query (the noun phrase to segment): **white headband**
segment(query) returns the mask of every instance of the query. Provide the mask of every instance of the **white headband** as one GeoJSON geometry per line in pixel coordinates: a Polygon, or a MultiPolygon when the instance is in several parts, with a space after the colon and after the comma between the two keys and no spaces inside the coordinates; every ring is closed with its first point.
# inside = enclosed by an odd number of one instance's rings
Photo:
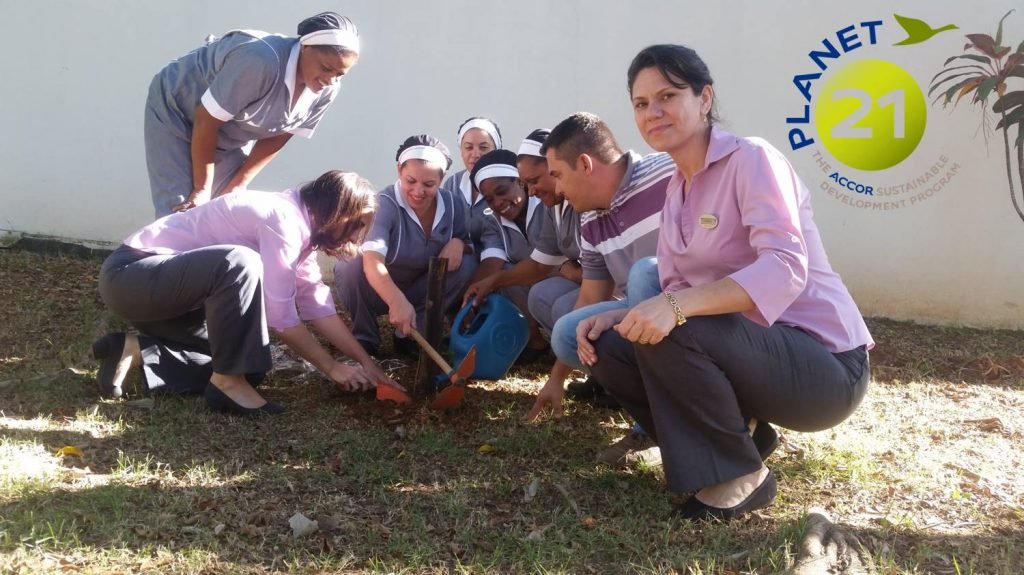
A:
{"type": "Polygon", "coordinates": [[[438,165],[443,173],[446,171],[448,166],[448,160],[440,150],[431,146],[421,145],[414,145],[402,151],[398,158],[398,162],[400,165],[408,160],[413,159],[422,160],[429,163],[438,165]]]}
{"type": "Polygon", "coordinates": [[[298,39],[301,45],[325,45],[338,46],[342,48],[356,53],[360,53],[360,40],[358,35],[348,30],[334,29],[316,31],[302,36],[298,39]]]}
{"type": "Polygon", "coordinates": [[[469,121],[459,130],[458,139],[460,146],[464,137],[469,130],[474,129],[481,129],[490,136],[493,141],[496,148],[502,148],[501,138],[494,123],[488,120],[482,118],[478,118],[469,121]]]}
{"type": "Polygon", "coordinates": [[[523,140],[516,155],[526,155],[544,158],[546,157],[540,152],[543,145],[541,142],[533,140],[527,138],[523,140]]]}
{"type": "Polygon", "coordinates": [[[513,166],[505,164],[491,164],[481,168],[476,174],[474,180],[475,184],[478,190],[484,180],[500,177],[506,177],[519,178],[518,170],[513,166]]]}

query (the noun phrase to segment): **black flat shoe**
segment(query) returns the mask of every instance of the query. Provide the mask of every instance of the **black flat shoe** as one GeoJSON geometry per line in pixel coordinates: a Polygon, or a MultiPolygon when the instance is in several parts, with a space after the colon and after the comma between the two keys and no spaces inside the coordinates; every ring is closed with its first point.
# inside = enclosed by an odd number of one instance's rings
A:
{"type": "Polygon", "coordinates": [[[108,333],[92,343],[92,353],[94,358],[101,361],[97,377],[97,382],[101,395],[109,397],[121,397],[123,393],[121,382],[114,382],[117,371],[117,367],[123,355],[124,351],[126,336],[123,332],[108,333]]]}
{"type": "Polygon", "coordinates": [[[767,422],[758,420],[752,435],[752,439],[760,455],[763,462],[777,449],[780,444],[779,436],[772,426],[767,422]]]}
{"type": "Polygon", "coordinates": [[[603,388],[597,383],[596,379],[592,377],[588,377],[587,379],[581,382],[576,381],[569,383],[566,387],[566,396],[577,401],[588,401],[603,393],[603,388]]]}
{"type": "Polygon", "coordinates": [[[256,408],[247,408],[242,406],[237,403],[216,386],[211,383],[206,386],[204,393],[207,404],[211,410],[221,412],[248,416],[260,413],[271,415],[282,414],[285,410],[283,406],[268,401],[263,406],[256,408]]]}
{"type": "Polygon", "coordinates": [[[766,507],[772,503],[777,494],[777,482],[773,473],[770,469],[762,483],[744,500],[735,506],[728,508],[719,508],[708,505],[698,500],[695,494],[674,509],[673,515],[681,519],[693,521],[715,519],[730,520],[752,511],[766,507]]]}

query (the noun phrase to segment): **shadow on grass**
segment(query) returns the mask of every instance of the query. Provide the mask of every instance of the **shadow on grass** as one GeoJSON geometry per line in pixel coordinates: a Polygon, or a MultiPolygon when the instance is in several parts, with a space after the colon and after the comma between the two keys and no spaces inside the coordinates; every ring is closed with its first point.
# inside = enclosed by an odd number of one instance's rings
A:
{"type": "Polygon", "coordinates": [[[121,401],[96,401],[89,378],[70,375],[5,393],[9,428],[1,432],[9,441],[41,443],[51,454],[64,445],[82,446],[83,458],[65,458],[65,465],[83,469],[59,484],[23,489],[19,496],[0,503],[0,545],[9,549],[21,546],[67,551],[84,547],[142,553],[156,546],[175,551],[202,550],[219,562],[271,568],[282,560],[313,561],[325,568],[352,561],[369,570],[453,568],[464,563],[485,570],[560,570],[590,563],[604,566],[623,557],[639,560],[647,555],[646,544],[624,535],[634,529],[661,534],[668,509],[658,475],[650,470],[621,473],[594,465],[594,450],[616,433],[590,420],[589,431],[575,429],[580,423],[525,424],[519,420],[533,398],[525,394],[473,389],[461,411],[445,415],[418,409],[403,412],[365,397],[346,397],[322,383],[271,385],[267,395],[288,405],[290,411],[281,417],[238,418],[209,413],[200,397],[157,396],[153,410],[134,410],[121,401]],[[84,432],[17,427],[17,422],[76,415],[117,425],[118,430],[96,437],[84,432]],[[296,511],[326,522],[328,532],[293,541],[287,521],[296,511]]]}
{"type": "MultiPolygon", "coordinates": [[[[854,459],[798,461],[782,453],[770,462],[780,475],[783,495],[770,512],[728,525],[674,525],[666,519],[669,509],[659,470],[614,471],[594,465],[595,453],[627,428],[621,415],[571,403],[563,421],[531,425],[520,421],[532,402],[529,384],[470,391],[466,408],[446,416],[415,409],[400,411],[364,397],[345,397],[323,382],[269,381],[268,397],[290,408],[284,416],[249,420],[209,414],[200,397],[158,397],[152,410],[133,409],[124,401],[98,401],[92,376],[61,370],[38,377],[39,372],[79,364],[98,325],[108,320],[95,296],[96,262],[0,253],[0,293],[9,304],[0,314],[6,329],[0,340],[10,351],[0,371],[19,380],[0,390],[0,408],[9,423],[0,435],[12,443],[38,443],[51,453],[67,444],[83,447],[83,458],[64,458],[65,472],[51,482],[27,482],[14,495],[0,496],[0,551],[83,553],[107,571],[229,571],[514,572],[777,572],[799,540],[803,524],[789,495],[804,491],[814,497],[841,497],[803,483],[826,479],[853,484],[854,459]],[[297,512],[321,521],[325,529],[309,537],[293,540],[287,519],[297,512]],[[141,563],[169,555],[170,565],[147,568],[141,563]]],[[[1019,332],[956,330],[870,320],[879,348],[872,354],[878,379],[891,382],[943,377],[973,385],[1019,388],[1021,379],[995,369],[996,379],[986,379],[987,359],[1008,370],[1019,351],[1019,332]]],[[[951,572],[953,555],[966,573],[1015,573],[1024,560],[1019,531],[953,536],[896,527],[858,530],[886,572],[951,572]]],[[[518,376],[533,383],[543,374],[534,366],[518,376]]],[[[43,571],[37,561],[25,570],[43,571]]]]}

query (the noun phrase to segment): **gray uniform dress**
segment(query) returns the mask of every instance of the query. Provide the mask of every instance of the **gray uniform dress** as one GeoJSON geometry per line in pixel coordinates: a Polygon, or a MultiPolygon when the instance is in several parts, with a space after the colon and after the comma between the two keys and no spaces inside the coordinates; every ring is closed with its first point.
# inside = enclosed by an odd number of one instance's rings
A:
{"type": "MultiPolygon", "coordinates": [[[[535,241],[535,248],[530,257],[539,263],[552,266],[558,266],[569,260],[579,263],[580,251],[580,239],[579,216],[567,201],[547,210],[543,228],[535,241]]],[[[535,284],[530,288],[528,300],[530,313],[546,331],[550,332],[558,318],[572,310],[578,297],[580,285],[557,274],[557,270],[551,276],[535,284]]]]}
{"type": "MultiPolygon", "coordinates": [[[[520,261],[530,258],[535,249],[534,240],[541,236],[548,210],[537,197],[528,197],[525,236],[514,222],[502,216],[495,214],[488,208],[485,212],[485,219],[481,240],[482,248],[480,260],[497,257],[505,260],[505,269],[520,261]]],[[[529,286],[506,286],[498,291],[515,302],[524,314],[528,313],[528,300],[529,286]]]]}
{"type": "MultiPolygon", "coordinates": [[[[438,205],[431,231],[426,234],[412,208],[406,202],[400,191],[400,184],[397,183],[379,192],[379,205],[371,228],[361,248],[363,252],[372,251],[383,255],[389,275],[416,310],[416,326],[423,328],[426,304],[427,274],[430,258],[438,255],[443,247],[454,237],[468,242],[462,205],[450,192],[439,188],[437,196],[438,205]]],[[[388,307],[369,283],[363,270],[363,255],[346,262],[340,260],[335,267],[335,285],[340,299],[351,315],[356,339],[378,347],[381,340],[376,317],[388,313],[388,307]]],[[[458,270],[447,273],[443,305],[447,311],[461,303],[462,294],[476,266],[476,257],[466,253],[458,270]]]]}
{"type": "Polygon", "coordinates": [[[219,130],[215,158],[213,195],[220,194],[247,156],[247,148],[253,141],[290,133],[309,138],[338,91],[335,86],[325,87],[318,95],[305,88],[293,107],[292,102],[300,46],[296,38],[251,31],[232,31],[170,63],[155,76],[150,85],[144,120],[144,133],[147,163],[155,212],[158,218],[170,213],[172,207],[184,201],[193,190],[191,143],[196,107],[202,104],[211,115],[225,122],[219,130]]]}
{"type": "Polygon", "coordinates": [[[478,262],[483,248],[482,237],[485,223],[488,217],[485,213],[487,205],[482,195],[478,194],[475,202],[471,206],[472,195],[471,182],[467,171],[463,170],[454,174],[444,181],[441,188],[451,193],[457,199],[461,200],[466,219],[466,226],[478,262]]]}

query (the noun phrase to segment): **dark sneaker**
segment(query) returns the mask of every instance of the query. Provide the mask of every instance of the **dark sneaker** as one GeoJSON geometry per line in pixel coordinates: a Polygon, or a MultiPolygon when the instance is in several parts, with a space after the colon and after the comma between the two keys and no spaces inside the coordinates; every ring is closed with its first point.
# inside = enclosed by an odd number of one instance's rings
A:
{"type": "Polygon", "coordinates": [[[754,431],[751,433],[752,439],[763,462],[776,450],[780,443],[779,436],[772,426],[767,422],[758,420],[755,425],[754,431]]]}
{"type": "Polygon", "coordinates": [[[536,362],[547,356],[550,349],[549,345],[542,348],[537,348],[525,347],[518,357],[515,361],[515,365],[528,365],[536,362]]]}

